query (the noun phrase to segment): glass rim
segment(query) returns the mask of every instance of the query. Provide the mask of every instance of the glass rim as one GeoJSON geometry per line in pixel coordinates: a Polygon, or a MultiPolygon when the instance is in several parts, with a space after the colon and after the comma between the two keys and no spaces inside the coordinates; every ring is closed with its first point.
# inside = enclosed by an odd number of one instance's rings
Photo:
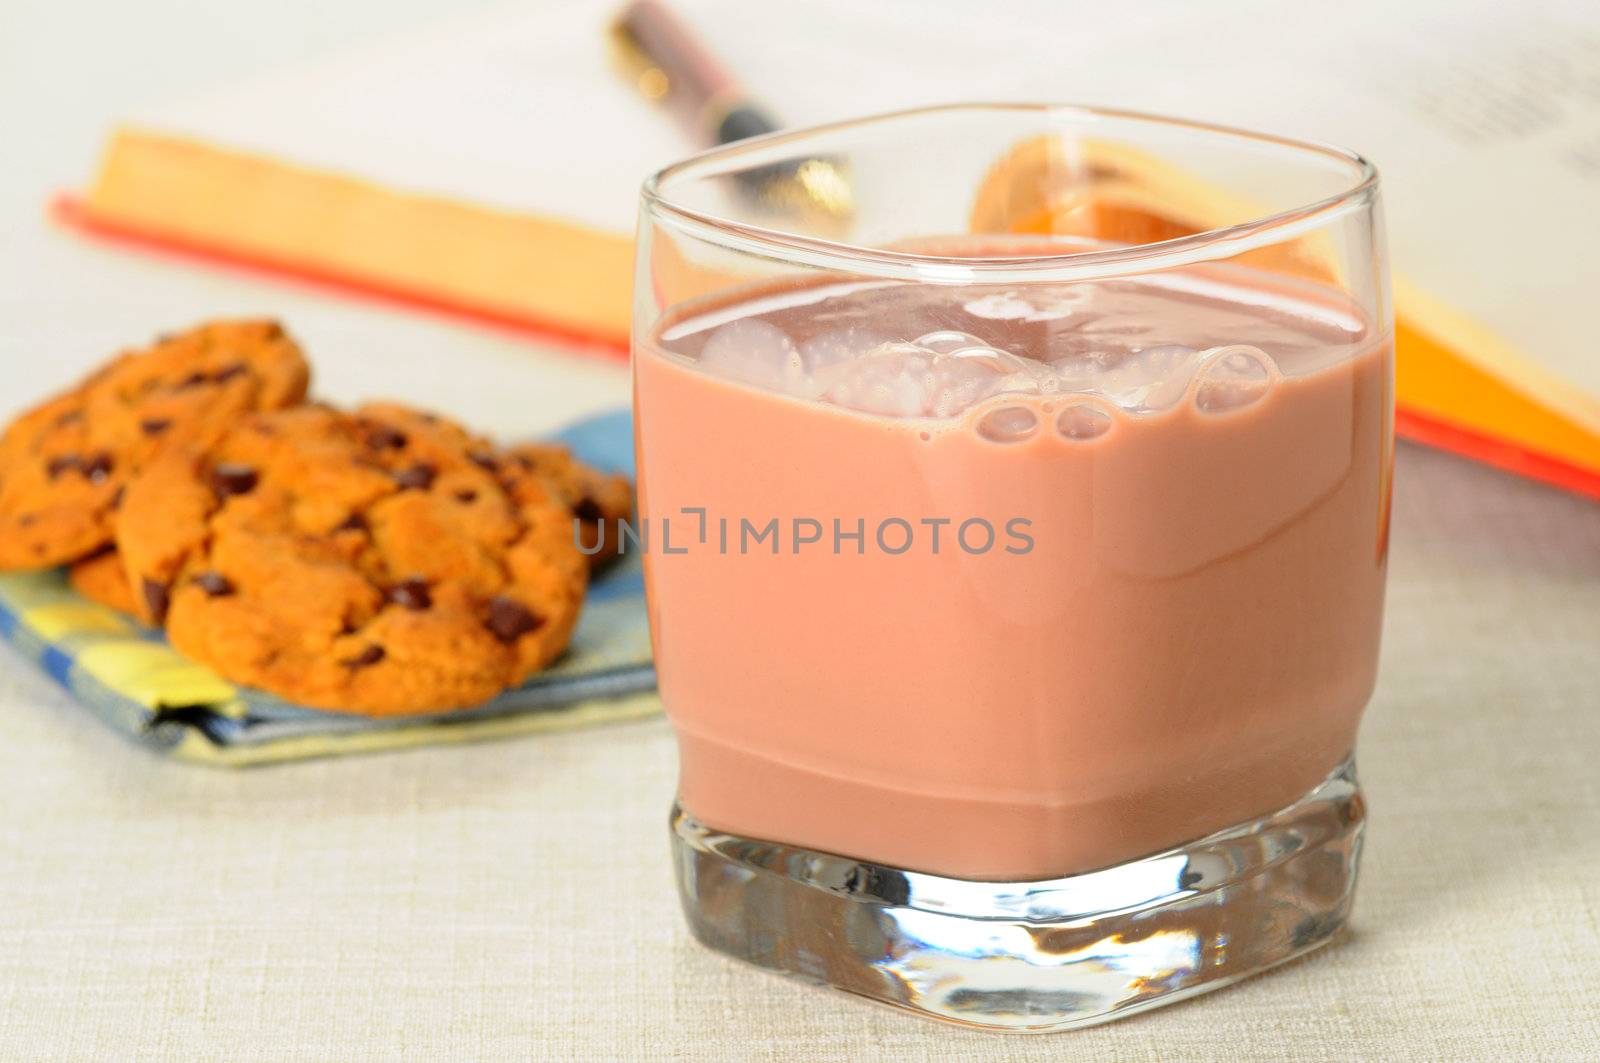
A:
{"type": "Polygon", "coordinates": [[[1372,162],[1355,151],[1325,142],[1288,137],[1221,124],[1138,111],[1068,103],[967,102],[916,107],[771,133],[698,152],[653,172],[641,185],[643,208],[710,242],[761,256],[862,275],[932,282],[1021,279],[1048,272],[1053,280],[1116,276],[1227,258],[1322,227],[1349,210],[1367,207],[1377,195],[1380,175],[1372,162]],[[741,222],[673,202],[667,186],[696,169],[832,132],[915,117],[976,112],[1032,113],[1129,122],[1194,131],[1229,139],[1274,145],[1340,162],[1351,170],[1352,183],[1335,194],[1237,223],[1151,243],[1043,254],[980,256],[947,256],[861,245],[741,222]]]}

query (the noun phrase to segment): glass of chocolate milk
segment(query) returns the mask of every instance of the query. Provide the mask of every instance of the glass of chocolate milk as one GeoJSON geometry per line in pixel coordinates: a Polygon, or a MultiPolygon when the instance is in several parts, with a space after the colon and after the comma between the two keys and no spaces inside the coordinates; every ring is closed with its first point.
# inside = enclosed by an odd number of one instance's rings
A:
{"type": "Polygon", "coordinates": [[[751,140],[671,166],[646,182],[638,245],[633,362],[641,517],[627,548],[643,550],[659,687],[677,736],[682,774],[670,825],[678,883],[692,933],[707,946],[766,968],[972,1027],[1042,1031],[1095,1023],[1217,988],[1330,942],[1351,911],[1365,811],[1352,754],[1378,661],[1392,461],[1392,323],[1376,172],[1362,157],[1337,148],[1187,122],[1074,107],[1001,105],[914,111],[751,140]]]}

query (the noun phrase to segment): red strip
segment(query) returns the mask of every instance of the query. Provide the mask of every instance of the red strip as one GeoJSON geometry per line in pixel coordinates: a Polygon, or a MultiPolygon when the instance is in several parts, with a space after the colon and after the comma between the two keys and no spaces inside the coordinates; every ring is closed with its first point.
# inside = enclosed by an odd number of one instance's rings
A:
{"type": "MultiPolygon", "coordinates": [[[[613,360],[627,361],[629,347],[625,338],[590,335],[531,316],[483,306],[313,266],[239,252],[182,237],[140,229],[95,215],[81,200],[70,194],[59,195],[51,205],[51,215],[64,225],[91,236],[162,255],[204,262],[255,275],[283,279],[342,295],[352,295],[414,310],[418,309],[524,336],[532,336],[613,360]]],[[[1395,413],[1398,436],[1472,459],[1484,464],[1600,500],[1600,471],[1546,456],[1403,407],[1395,413]]]]}
{"type": "Polygon", "coordinates": [[[283,280],[342,295],[358,297],[408,309],[426,311],[525,337],[532,336],[582,352],[625,363],[629,355],[628,338],[587,333],[531,315],[482,305],[308,264],[243,252],[177,235],[141,229],[95,214],[80,198],[65,192],[51,201],[50,214],[57,222],[92,237],[168,257],[197,261],[254,275],[283,280]]]}
{"type": "Polygon", "coordinates": [[[1528,450],[1411,410],[1396,409],[1396,433],[1406,439],[1458,454],[1485,464],[1588,497],[1600,500],[1600,472],[1528,450]]]}

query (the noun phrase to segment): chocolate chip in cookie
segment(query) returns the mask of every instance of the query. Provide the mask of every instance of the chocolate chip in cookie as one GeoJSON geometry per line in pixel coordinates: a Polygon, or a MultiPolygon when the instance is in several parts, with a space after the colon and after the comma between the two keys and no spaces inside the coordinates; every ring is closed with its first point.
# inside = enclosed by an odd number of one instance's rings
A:
{"type": "Polygon", "coordinates": [[[524,635],[537,630],[543,622],[542,618],[520,602],[506,596],[497,596],[488,603],[487,625],[497,638],[506,643],[512,643],[524,635]]]}
{"type": "Polygon", "coordinates": [[[388,599],[393,603],[412,610],[423,610],[429,608],[432,602],[428,581],[421,578],[414,577],[402,581],[389,588],[388,599]]]}
{"type": "Polygon", "coordinates": [[[219,572],[208,570],[193,576],[193,582],[209,596],[213,598],[225,596],[234,593],[234,586],[228,579],[219,572]]]}
{"type": "Polygon", "coordinates": [[[258,471],[251,466],[230,462],[221,462],[212,466],[210,480],[212,488],[219,497],[244,494],[254,489],[259,479],[258,471]]]}

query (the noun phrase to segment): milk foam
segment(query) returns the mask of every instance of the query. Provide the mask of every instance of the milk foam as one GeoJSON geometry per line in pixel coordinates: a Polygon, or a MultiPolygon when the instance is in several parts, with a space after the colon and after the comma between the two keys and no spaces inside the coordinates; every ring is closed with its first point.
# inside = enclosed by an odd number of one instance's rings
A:
{"type": "MultiPolygon", "coordinates": [[[[1177,273],[1149,278],[1036,286],[922,285],[868,282],[809,287],[760,298],[674,324],[661,333],[662,346],[708,372],[761,389],[882,417],[952,419],[982,404],[1003,403],[1007,397],[1093,397],[1099,416],[1151,414],[1188,402],[1204,412],[1222,414],[1258,403],[1286,376],[1301,375],[1351,358],[1373,340],[1359,315],[1319,288],[1317,298],[1297,298],[1295,293],[1227,283],[1217,276],[1177,273]]],[[[1070,438],[1094,438],[1095,416],[1071,418],[1070,438]]],[[[980,418],[990,436],[1015,436],[980,418]]]]}

